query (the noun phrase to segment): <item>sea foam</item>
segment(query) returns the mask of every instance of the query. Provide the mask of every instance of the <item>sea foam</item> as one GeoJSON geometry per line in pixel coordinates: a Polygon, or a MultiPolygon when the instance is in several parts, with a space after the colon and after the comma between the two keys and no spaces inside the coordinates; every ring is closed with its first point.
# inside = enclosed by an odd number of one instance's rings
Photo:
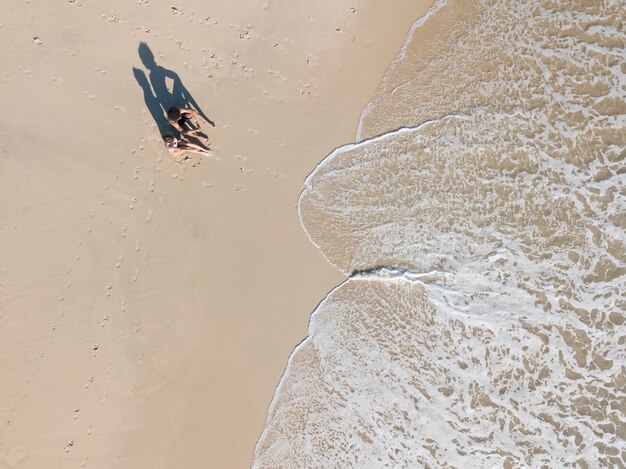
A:
{"type": "Polygon", "coordinates": [[[308,338],[294,351],[271,405],[265,429],[255,451],[254,467],[624,467],[626,431],[626,265],[625,76],[623,2],[487,1],[467,3],[451,0],[433,10],[428,20],[417,24],[362,117],[357,142],[334,151],[308,177],[298,205],[303,227],[323,255],[351,278],[331,292],[312,315],[308,338]]]}

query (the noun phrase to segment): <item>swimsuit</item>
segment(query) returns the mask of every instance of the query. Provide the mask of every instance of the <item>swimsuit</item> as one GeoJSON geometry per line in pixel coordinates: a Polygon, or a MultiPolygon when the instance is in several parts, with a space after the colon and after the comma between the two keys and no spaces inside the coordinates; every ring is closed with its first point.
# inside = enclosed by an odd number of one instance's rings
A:
{"type": "Polygon", "coordinates": [[[185,114],[181,114],[181,116],[178,121],[178,123],[181,128],[185,128],[186,127],[186,123],[188,123],[189,127],[192,127],[193,129],[193,124],[190,117],[186,117],[186,115],[185,114]]]}

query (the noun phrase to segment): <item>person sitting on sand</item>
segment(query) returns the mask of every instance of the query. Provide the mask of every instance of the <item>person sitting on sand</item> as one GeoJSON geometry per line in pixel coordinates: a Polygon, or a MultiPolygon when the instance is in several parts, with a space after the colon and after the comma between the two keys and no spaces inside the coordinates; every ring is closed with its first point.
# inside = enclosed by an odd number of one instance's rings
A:
{"type": "Polygon", "coordinates": [[[182,160],[176,160],[179,161],[190,158],[185,154],[190,153],[195,153],[209,156],[213,154],[211,151],[201,146],[183,139],[184,138],[178,139],[170,133],[167,133],[162,136],[166,147],[174,157],[183,156],[182,160]]]}
{"type": "Polygon", "coordinates": [[[171,107],[167,112],[167,118],[169,123],[182,134],[190,135],[196,137],[201,133],[201,127],[200,122],[203,122],[214,127],[216,126],[213,122],[205,118],[198,112],[194,109],[190,108],[185,108],[171,107]],[[191,119],[195,117],[196,123],[196,127],[192,126],[191,119]]]}

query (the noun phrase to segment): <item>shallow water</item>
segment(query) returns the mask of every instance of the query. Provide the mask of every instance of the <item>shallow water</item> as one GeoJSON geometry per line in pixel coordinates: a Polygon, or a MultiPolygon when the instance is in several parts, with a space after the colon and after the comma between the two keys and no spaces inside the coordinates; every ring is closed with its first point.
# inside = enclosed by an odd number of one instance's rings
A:
{"type": "Polygon", "coordinates": [[[626,144],[625,3],[617,1],[488,1],[468,3],[452,0],[435,5],[428,19],[417,23],[362,118],[357,137],[362,142],[333,151],[309,177],[298,205],[303,226],[325,257],[351,278],[329,294],[312,316],[308,339],[296,349],[279,386],[255,455],[255,467],[623,467],[626,463],[626,202],[624,157],[626,144]]]}

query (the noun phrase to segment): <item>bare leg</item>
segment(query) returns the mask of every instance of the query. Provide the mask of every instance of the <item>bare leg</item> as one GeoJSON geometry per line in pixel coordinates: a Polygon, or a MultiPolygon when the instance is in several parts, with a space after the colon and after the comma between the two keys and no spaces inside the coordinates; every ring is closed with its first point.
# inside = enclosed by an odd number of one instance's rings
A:
{"type": "Polygon", "coordinates": [[[203,155],[212,156],[213,154],[214,153],[210,150],[207,150],[200,147],[196,147],[198,148],[191,149],[191,148],[186,150],[191,153],[195,153],[203,155]]]}
{"type": "Polygon", "coordinates": [[[181,150],[199,152],[208,152],[210,151],[206,148],[202,146],[192,142],[188,140],[181,140],[179,147],[181,150]]]}
{"type": "Polygon", "coordinates": [[[208,140],[208,137],[204,134],[199,126],[197,126],[199,127],[191,130],[187,130],[184,134],[185,135],[191,136],[196,138],[200,138],[208,140]]]}

